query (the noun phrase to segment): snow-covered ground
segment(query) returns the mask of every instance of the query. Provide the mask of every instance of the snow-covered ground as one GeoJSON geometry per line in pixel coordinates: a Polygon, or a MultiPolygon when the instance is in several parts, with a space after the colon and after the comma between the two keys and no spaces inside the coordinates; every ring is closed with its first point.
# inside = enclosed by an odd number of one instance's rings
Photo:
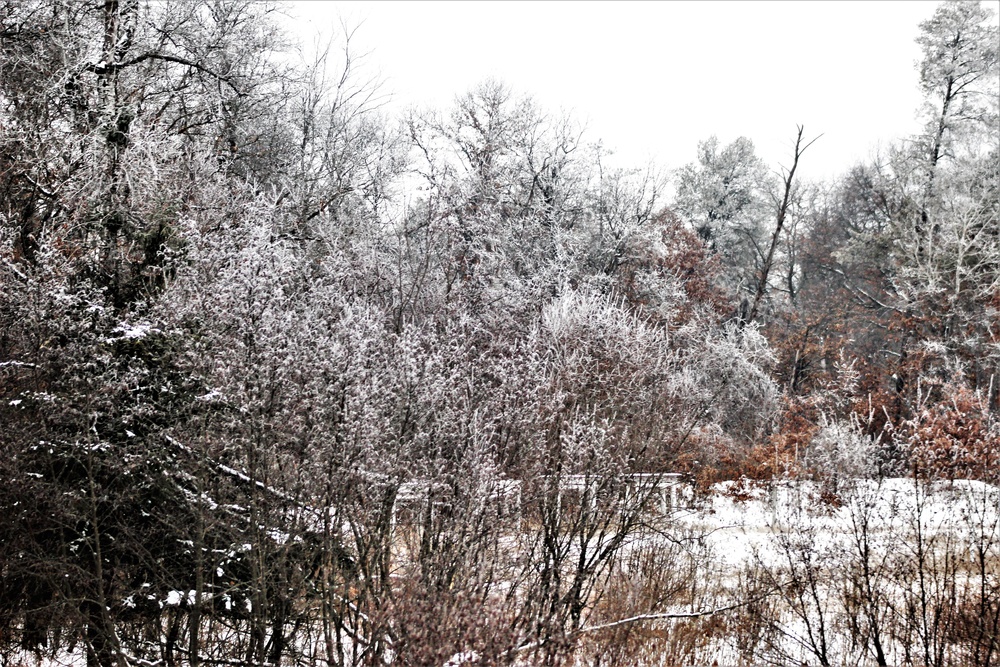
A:
{"type": "Polygon", "coordinates": [[[694,509],[678,512],[677,519],[679,523],[703,534],[717,556],[729,565],[737,566],[756,557],[772,562],[775,557],[773,535],[795,531],[807,526],[816,534],[818,547],[830,547],[842,542],[862,516],[870,517],[869,530],[876,535],[898,533],[910,529],[918,519],[930,534],[943,530],[963,530],[977,525],[986,528],[997,525],[1000,505],[1000,489],[978,481],[959,480],[929,484],[908,478],[893,478],[881,480],[860,480],[841,485],[836,496],[826,495],[819,484],[813,482],[777,483],[772,485],[725,482],[714,486],[711,493],[697,501],[694,509]]]}
{"type": "MultiPolygon", "coordinates": [[[[757,485],[746,481],[716,484],[708,493],[692,500],[688,508],[674,510],[666,525],[676,535],[693,536],[708,559],[705,572],[719,576],[715,583],[728,587],[745,567],[756,565],[780,571],[789,564],[789,536],[823,558],[839,558],[854,548],[861,525],[881,549],[906,544],[916,529],[929,539],[937,536],[952,537],[965,545],[986,538],[993,557],[1000,561],[1000,489],[980,482],[961,480],[929,484],[905,478],[879,480],[855,480],[839,483],[834,492],[814,482],[783,482],[757,485]]],[[[31,654],[18,657],[15,663],[43,667],[81,667],[87,663],[80,644],[73,652],[66,651],[38,663],[31,654]]],[[[715,656],[722,664],[738,664],[740,659],[733,647],[719,646],[715,656]]],[[[473,652],[455,654],[446,667],[476,663],[479,656],[473,652]]],[[[784,631],[793,636],[805,633],[800,619],[790,618],[784,631]]],[[[172,591],[162,605],[178,605],[188,592],[172,591]]]]}

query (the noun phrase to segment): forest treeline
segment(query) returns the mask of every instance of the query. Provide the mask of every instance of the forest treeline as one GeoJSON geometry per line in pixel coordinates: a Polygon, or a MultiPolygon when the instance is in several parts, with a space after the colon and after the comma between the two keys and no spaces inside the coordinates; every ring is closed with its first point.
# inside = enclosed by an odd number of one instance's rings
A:
{"type": "MultiPolygon", "coordinates": [[[[349,38],[294,66],[274,6],[249,0],[65,2],[6,0],[0,17],[0,656],[85,652],[87,665],[441,664],[473,646],[480,664],[557,664],[571,656],[628,545],[651,528],[646,509],[660,473],[684,473],[701,490],[721,480],[815,479],[837,492],[837,479],[893,476],[997,482],[1000,469],[1000,159],[997,30],[991,9],[974,2],[945,3],[918,29],[924,129],[827,183],[806,183],[794,172],[820,128],[802,128],[787,171],[763,163],[746,137],[727,145],[707,137],[690,164],[671,175],[654,168],[618,169],[572,118],[555,117],[499,82],[486,82],[444,109],[387,115],[377,86],[360,76],[349,38]],[[425,489],[413,530],[403,528],[396,511],[400,489],[425,489]],[[565,503],[560,490],[570,476],[601,502],[565,503]]],[[[984,571],[980,619],[1000,614],[998,574],[984,571]]],[[[976,640],[986,665],[1000,660],[995,620],[976,640]]]]}

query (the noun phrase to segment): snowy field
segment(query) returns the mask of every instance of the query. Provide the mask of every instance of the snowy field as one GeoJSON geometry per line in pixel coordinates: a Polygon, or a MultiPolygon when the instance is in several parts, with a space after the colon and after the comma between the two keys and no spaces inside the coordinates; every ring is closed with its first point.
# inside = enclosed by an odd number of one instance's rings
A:
{"type": "Polygon", "coordinates": [[[923,482],[915,484],[911,478],[894,478],[880,481],[861,480],[842,487],[836,498],[824,495],[822,486],[809,482],[777,484],[770,488],[738,485],[734,482],[725,482],[714,486],[711,494],[699,502],[697,507],[678,516],[678,522],[706,535],[706,541],[726,564],[735,567],[759,558],[771,564],[780,557],[774,550],[773,535],[807,528],[816,534],[818,549],[829,549],[848,542],[860,518],[868,517],[870,530],[883,538],[902,535],[919,521],[929,532],[972,530],[977,526],[997,531],[999,496],[998,488],[976,481],[937,482],[930,486],[923,482]]]}
{"type": "MultiPolygon", "coordinates": [[[[684,614],[734,603],[741,610],[739,595],[751,596],[740,588],[750,572],[763,573],[761,580],[781,581],[799,593],[771,592],[775,602],[766,606],[770,619],[750,619],[761,624],[771,623],[771,635],[762,630],[754,647],[765,659],[749,661],[745,637],[721,636],[689,654],[695,665],[818,664],[817,651],[825,651],[827,664],[859,667],[878,664],[870,645],[859,645],[843,637],[843,610],[838,607],[849,574],[867,562],[875,574],[866,583],[881,587],[867,622],[883,624],[883,657],[890,664],[920,664],[919,643],[932,645],[941,638],[903,633],[900,619],[890,619],[917,602],[911,579],[899,579],[908,568],[927,577],[921,603],[938,604],[941,591],[953,597],[989,583],[996,588],[1000,582],[1000,489],[975,481],[916,483],[911,479],[857,480],[840,484],[835,492],[811,482],[764,484],[725,482],[673,512],[667,524],[675,537],[683,534],[693,547],[687,550],[703,594],[659,609],[660,614],[684,614]],[[912,561],[919,548],[927,551],[926,571],[912,561]],[[817,637],[816,622],[829,624],[825,636],[817,637]],[[974,561],[978,548],[984,567],[977,573],[974,561]],[[863,545],[872,550],[865,562],[863,545]]],[[[87,662],[80,643],[74,649],[41,659],[25,653],[8,664],[44,667],[84,667],[87,662]]],[[[475,651],[454,655],[447,667],[481,662],[475,651]]],[[[681,664],[647,654],[633,664],[681,664]]],[[[181,604],[184,594],[174,590],[162,603],[168,606],[181,604]]],[[[656,539],[635,541],[631,547],[647,549],[660,543],[656,539]]],[[[134,659],[131,664],[149,667],[163,663],[134,659]]],[[[661,627],[675,628],[674,619],[665,619],[661,627]]],[[[940,665],[962,665],[944,660],[940,665]]]]}

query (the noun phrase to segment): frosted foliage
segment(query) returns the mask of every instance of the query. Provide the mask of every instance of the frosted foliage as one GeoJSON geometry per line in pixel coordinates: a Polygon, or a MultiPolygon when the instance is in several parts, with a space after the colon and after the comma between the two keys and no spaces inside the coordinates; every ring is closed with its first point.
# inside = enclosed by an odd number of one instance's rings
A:
{"type": "Polygon", "coordinates": [[[774,358],[766,340],[755,327],[740,328],[731,324],[718,330],[703,329],[694,325],[680,329],[676,336],[689,339],[690,347],[683,355],[683,363],[669,383],[671,392],[682,399],[694,411],[710,414],[713,420],[731,430],[735,430],[745,437],[753,437],[764,425],[777,408],[779,393],[778,389],[766,370],[773,362],[774,358]]]}
{"type": "Polygon", "coordinates": [[[562,343],[581,337],[599,340],[609,347],[620,346],[624,352],[636,352],[644,345],[664,340],[663,332],[648,325],[636,315],[629,313],[603,296],[576,292],[567,292],[543,306],[541,316],[542,326],[556,344],[562,343]]]}
{"type": "Polygon", "coordinates": [[[939,206],[928,213],[934,228],[933,245],[924,241],[914,233],[902,234],[897,246],[902,265],[897,280],[900,292],[909,299],[929,298],[946,302],[951,307],[962,307],[969,301],[987,300],[1000,286],[1000,274],[994,270],[1000,263],[1000,239],[996,233],[1000,188],[993,179],[998,176],[995,158],[971,162],[970,169],[982,170],[981,181],[952,176],[948,173],[939,173],[939,206]]]}
{"type": "Polygon", "coordinates": [[[694,227],[710,248],[722,256],[731,287],[752,290],[755,270],[763,259],[760,248],[765,248],[766,233],[765,224],[772,215],[769,197],[771,186],[765,164],[755,155],[753,143],[743,136],[720,150],[718,139],[713,137],[698,144],[698,163],[685,166],[679,171],[675,207],[694,227]]]}
{"type": "Polygon", "coordinates": [[[878,467],[876,444],[866,435],[855,420],[834,420],[826,421],[811,441],[807,463],[814,467],[817,473],[824,478],[865,478],[876,472],[878,467]]]}
{"type": "MultiPolygon", "coordinates": [[[[941,5],[930,19],[920,24],[921,34],[917,40],[924,54],[920,68],[920,81],[934,117],[930,126],[931,132],[959,133],[964,124],[974,121],[981,124],[996,136],[997,124],[999,47],[1000,39],[995,21],[995,10],[987,4],[976,2],[948,2],[941,5]]],[[[940,136],[946,150],[950,149],[949,136],[940,136]]]]}
{"type": "MultiPolygon", "coordinates": [[[[693,431],[746,446],[762,435],[777,406],[771,351],[757,326],[720,321],[726,307],[699,239],[660,204],[664,182],[657,169],[608,170],[604,150],[584,142],[577,123],[553,120],[494,82],[459,98],[452,112],[415,114],[399,125],[379,115],[378,88],[352,74],[350,49],[322,51],[301,73],[289,70],[269,4],[252,2],[52,3],[30,1],[11,5],[0,77],[7,137],[0,180],[0,343],[0,568],[15,592],[0,596],[0,659],[21,665],[21,650],[79,653],[87,664],[434,664],[522,660],[553,665],[590,618],[601,587],[639,536],[672,520],[669,515],[646,516],[650,480],[692,455],[693,431]]],[[[720,158],[749,190],[713,209],[738,233],[753,222],[757,180],[751,145],[740,142],[720,158]]]]}

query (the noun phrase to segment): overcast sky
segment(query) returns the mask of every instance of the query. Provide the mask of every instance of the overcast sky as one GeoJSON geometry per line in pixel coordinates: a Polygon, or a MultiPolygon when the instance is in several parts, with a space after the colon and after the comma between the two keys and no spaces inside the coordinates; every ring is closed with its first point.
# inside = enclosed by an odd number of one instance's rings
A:
{"type": "Polygon", "coordinates": [[[447,108],[455,98],[491,76],[505,82],[516,92],[531,95],[546,111],[567,111],[586,124],[588,138],[615,150],[620,164],[642,166],[651,160],[669,169],[695,160],[697,142],[715,133],[724,143],[745,135],[754,141],[758,152],[773,168],[788,162],[797,123],[805,126],[807,136],[824,135],[803,158],[801,175],[811,180],[834,176],[869,154],[877,145],[918,131],[916,116],[921,101],[916,67],[918,23],[933,15],[937,2],[843,2],[830,2],[313,2],[289,4],[298,33],[307,42],[316,31],[339,31],[341,21],[356,27],[356,51],[367,52],[367,72],[380,74],[392,98],[390,110],[415,105],[447,108]]]}

